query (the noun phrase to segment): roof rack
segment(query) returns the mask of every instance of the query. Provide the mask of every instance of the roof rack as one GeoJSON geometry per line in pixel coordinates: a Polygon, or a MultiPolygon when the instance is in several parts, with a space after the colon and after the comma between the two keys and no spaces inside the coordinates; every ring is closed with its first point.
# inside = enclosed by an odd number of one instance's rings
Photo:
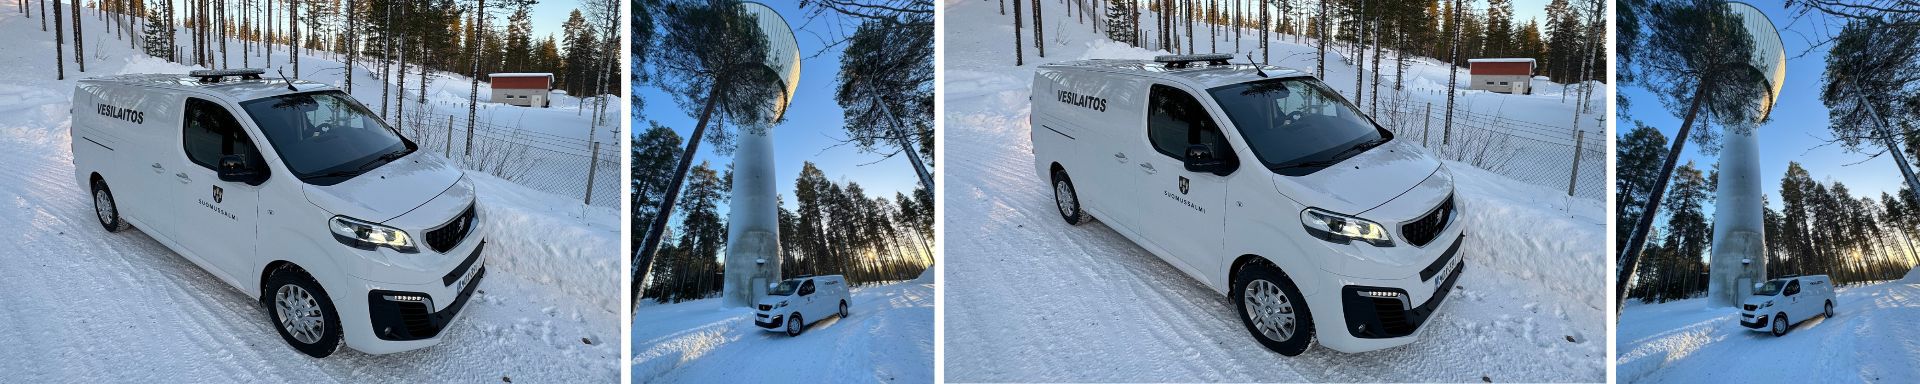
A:
{"type": "Polygon", "coordinates": [[[1154,57],[1155,62],[1162,63],[1168,68],[1174,69],[1189,68],[1193,62],[1205,62],[1209,65],[1223,66],[1228,64],[1228,60],[1234,57],[1230,54],[1217,53],[1215,54],[1173,55],[1162,55],[1154,57]]]}
{"type": "Polygon", "coordinates": [[[197,70],[189,71],[189,76],[197,78],[202,83],[219,83],[226,77],[238,77],[242,80],[262,80],[261,76],[265,69],[253,68],[246,69],[197,70]]]}

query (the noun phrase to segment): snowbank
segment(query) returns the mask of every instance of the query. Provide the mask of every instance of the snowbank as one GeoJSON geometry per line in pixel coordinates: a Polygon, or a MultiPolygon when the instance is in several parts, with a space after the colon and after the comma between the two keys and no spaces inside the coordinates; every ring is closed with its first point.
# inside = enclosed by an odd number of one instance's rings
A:
{"type": "Polygon", "coordinates": [[[1708,306],[1705,299],[1690,299],[1659,304],[1629,305],[1620,316],[1618,331],[1617,381],[1624,383],[1642,382],[1700,383],[1705,382],[1920,382],[1920,347],[1920,335],[1909,330],[1920,329],[1920,286],[1900,282],[1838,288],[1834,318],[1820,317],[1805,320],[1780,337],[1743,328],[1738,322],[1737,308],[1708,306]]]}
{"type": "Polygon", "coordinates": [[[1917,266],[1900,279],[1896,281],[1896,283],[1907,284],[1920,284],[1920,266],[1917,266]]]}

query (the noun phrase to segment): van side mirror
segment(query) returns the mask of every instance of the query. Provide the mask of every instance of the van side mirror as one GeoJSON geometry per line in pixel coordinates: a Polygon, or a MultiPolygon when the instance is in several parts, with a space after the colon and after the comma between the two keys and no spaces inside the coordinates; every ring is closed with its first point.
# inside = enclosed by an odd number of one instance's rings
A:
{"type": "Polygon", "coordinates": [[[1230,154],[1224,157],[1218,156],[1207,146],[1198,144],[1188,146],[1184,159],[1185,169],[1191,172],[1211,173],[1220,176],[1225,176],[1233,172],[1237,167],[1237,163],[1230,154]]]}
{"type": "Polygon", "coordinates": [[[258,185],[266,179],[267,173],[249,160],[246,155],[232,154],[221,157],[217,170],[220,181],[245,183],[251,185],[258,185]]]}

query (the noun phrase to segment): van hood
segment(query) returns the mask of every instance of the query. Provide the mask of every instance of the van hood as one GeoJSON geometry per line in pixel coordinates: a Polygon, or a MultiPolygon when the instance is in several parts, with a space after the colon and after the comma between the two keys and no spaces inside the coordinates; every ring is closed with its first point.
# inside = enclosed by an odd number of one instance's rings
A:
{"type": "MultiPolygon", "coordinates": [[[[1415,146],[1404,140],[1395,139],[1311,174],[1302,176],[1287,176],[1275,174],[1275,184],[1281,193],[1305,205],[1351,215],[1359,215],[1375,208],[1421,185],[1441,167],[1441,162],[1422,148],[1415,146]]],[[[1450,190],[1452,186],[1450,182],[1443,186],[1450,190]]]]}
{"type": "Polygon", "coordinates": [[[464,176],[464,172],[442,157],[422,150],[417,150],[411,154],[340,183],[328,186],[305,185],[304,192],[310,202],[332,213],[375,222],[384,223],[428,202],[453,187],[464,176]]]}
{"type": "Polygon", "coordinates": [[[1777,299],[1777,296],[1764,296],[1750,295],[1743,299],[1742,304],[1745,305],[1753,305],[1758,306],[1763,305],[1767,302],[1777,299]]]}
{"type": "Polygon", "coordinates": [[[763,297],[756,302],[756,310],[758,305],[777,305],[779,302],[788,300],[792,296],[778,296],[768,295],[763,297]]]}

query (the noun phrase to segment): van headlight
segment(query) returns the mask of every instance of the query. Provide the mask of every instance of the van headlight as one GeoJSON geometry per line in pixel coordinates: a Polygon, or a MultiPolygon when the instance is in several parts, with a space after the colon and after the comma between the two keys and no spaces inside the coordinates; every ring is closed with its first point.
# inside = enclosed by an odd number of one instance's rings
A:
{"type": "Polygon", "coordinates": [[[1766,301],[1762,307],[1763,308],[1770,308],[1772,305],[1773,307],[1773,301],[1766,301]]]}
{"type": "Polygon", "coordinates": [[[356,248],[366,250],[372,250],[378,247],[386,247],[402,253],[417,253],[418,249],[412,239],[405,231],[371,222],[344,216],[334,216],[329,222],[328,226],[335,238],[343,244],[356,248]]]}
{"type": "Polygon", "coordinates": [[[788,302],[786,301],[782,301],[778,303],[777,308],[783,308],[787,306],[788,302]]]}
{"type": "Polygon", "coordinates": [[[1394,246],[1383,226],[1368,220],[1315,208],[1307,208],[1301,212],[1301,222],[1309,234],[1326,241],[1344,244],[1350,241],[1359,241],[1382,247],[1394,246]]]}

